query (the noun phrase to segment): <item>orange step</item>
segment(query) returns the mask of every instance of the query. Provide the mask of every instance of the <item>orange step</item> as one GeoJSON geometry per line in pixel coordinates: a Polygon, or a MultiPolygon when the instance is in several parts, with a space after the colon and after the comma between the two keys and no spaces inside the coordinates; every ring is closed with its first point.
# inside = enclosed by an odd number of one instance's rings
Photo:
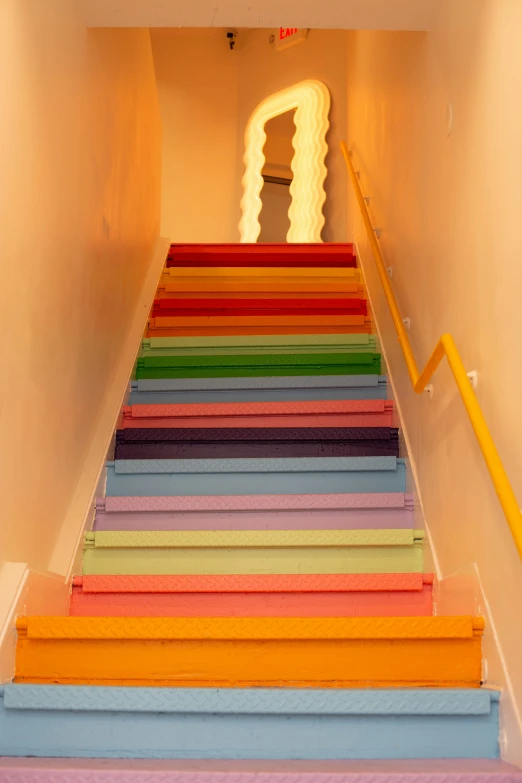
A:
{"type": "Polygon", "coordinates": [[[251,687],[264,686],[291,687],[479,687],[481,679],[481,640],[484,624],[481,617],[332,618],[153,618],[25,617],[17,621],[18,637],[16,664],[16,682],[35,683],[251,687]]]}

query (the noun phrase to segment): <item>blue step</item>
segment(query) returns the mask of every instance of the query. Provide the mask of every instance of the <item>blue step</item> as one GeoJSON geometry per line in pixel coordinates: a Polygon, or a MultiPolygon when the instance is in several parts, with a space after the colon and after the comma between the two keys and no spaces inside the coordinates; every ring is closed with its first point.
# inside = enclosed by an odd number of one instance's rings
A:
{"type": "Polygon", "coordinates": [[[377,690],[339,689],[232,689],[6,685],[0,705],[0,754],[9,756],[186,759],[345,759],[498,758],[498,693],[482,689],[381,689],[377,690]]]}
{"type": "Polygon", "coordinates": [[[106,496],[155,496],[275,494],[324,494],[333,493],[406,492],[406,473],[404,460],[389,456],[381,457],[300,458],[196,459],[118,460],[107,463],[106,496]]]}
{"type": "Polygon", "coordinates": [[[386,376],[319,376],[259,378],[224,378],[206,379],[204,384],[198,379],[141,379],[131,383],[130,405],[137,404],[206,403],[233,402],[294,401],[379,399],[386,399],[386,376]]]}

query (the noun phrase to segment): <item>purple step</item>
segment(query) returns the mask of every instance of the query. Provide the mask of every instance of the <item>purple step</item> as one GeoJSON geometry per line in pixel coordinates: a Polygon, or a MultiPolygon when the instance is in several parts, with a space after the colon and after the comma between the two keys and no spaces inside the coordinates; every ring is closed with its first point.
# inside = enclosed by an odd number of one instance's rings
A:
{"type": "Polygon", "coordinates": [[[522,783],[522,772],[499,760],[418,760],[412,761],[296,762],[186,761],[113,760],[8,758],[0,758],[0,783],[522,783]]]}
{"type": "Polygon", "coordinates": [[[97,499],[94,530],[138,531],[145,530],[163,531],[170,530],[268,530],[328,529],[333,530],[368,529],[414,529],[414,495],[398,493],[376,493],[372,494],[310,495],[287,495],[172,497],[110,497],[97,499]]]}
{"type": "Polygon", "coordinates": [[[207,428],[130,428],[116,431],[115,459],[210,459],[229,458],[371,456],[399,456],[398,430],[394,428],[379,427],[267,428],[231,428],[227,429],[207,428]]]}

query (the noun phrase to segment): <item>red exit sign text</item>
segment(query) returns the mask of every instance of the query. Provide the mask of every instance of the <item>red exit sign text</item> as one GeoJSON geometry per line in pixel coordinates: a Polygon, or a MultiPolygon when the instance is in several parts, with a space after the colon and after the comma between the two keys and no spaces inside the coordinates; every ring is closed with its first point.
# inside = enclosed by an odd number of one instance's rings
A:
{"type": "Polygon", "coordinates": [[[287,28],[279,27],[277,36],[275,38],[276,49],[280,50],[285,49],[293,45],[301,42],[305,40],[309,29],[295,28],[287,28]]]}

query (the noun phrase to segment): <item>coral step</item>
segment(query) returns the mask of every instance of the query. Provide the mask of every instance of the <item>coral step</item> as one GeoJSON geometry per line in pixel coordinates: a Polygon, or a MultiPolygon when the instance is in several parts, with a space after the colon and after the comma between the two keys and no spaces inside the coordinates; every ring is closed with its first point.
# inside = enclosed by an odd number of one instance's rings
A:
{"type": "Polygon", "coordinates": [[[397,493],[371,493],[373,494],[247,496],[165,497],[110,497],[97,499],[94,530],[237,530],[360,529],[414,529],[414,507],[413,496],[397,493]]]}
{"type": "Polygon", "coordinates": [[[469,688],[479,686],[481,677],[481,640],[484,624],[482,618],[462,617],[327,618],[247,618],[25,617],[17,620],[18,637],[15,678],[17,682],[33,683],[206,686],[235,687],[267,686],[290,687],[409,687],[424,686],[469,688]]]}
{"type": "Polygon", "coordinates": [[[202,403],[223,402],[282,402],[297,401],[385,399],[387,386],[385,376],[369,375],[344,375],[340,376],[294,376],[288,377],[193,379],[139,379],[131,382],[130,405],[145,404],[202,403]]]}
{"type": "Polygon", "coordinates": [[[270,284],[246,279],[239,283],[236,277],[226,281],[216,282],[213,288],[213,281],[198,281],[194,278],[160,284],[156,292],[156,299],[168,299],[172,300],[205,298],[216,300],[224,298],[234,300],[254,298],[277,300],[298,300],[304,297],[309,300],[326,299],[332,300],[353,299],[365,299],[365,290],[361,284],[352,282],[344,282],[337,278],[323,278],[314,283],[310,281],[293,286],[290,279],[286,284],[274,282],[270,284]]]}
{"type": "Polygon", "coordinates": [[[179,356],[186,355],[208,355],[214,353],[231,355],[244,354],[253,355],[258,353],[265,354],[288,353],[292,354],[303,353],[344,353],[371,352],[376,350],[376,340],[374,335],[362,334],[352,335],[324,335],[252,336],[248,337],[242,336],[158,338],[147,338],[142,341],[142,355],[158,356],[163,355],[179,356]]]}
{"type": "Polygon", "coordinates": [[[193,428],[202,427],[228,427],[392,427],[394,407],[392,402],[387,400],[366,400],[319,401],[278,403],[280,402],[223,404],[135,405],[123,407],[122,427],[150,428],[181,427],[193,428]]]}
{"type": "Polygon", "coordinates": [[[423,572],[423,531],[403,530],[343,530],[235,531],[99,531],[86,533],[83,566],[83,574],[306,574],[335,574],[423,572]]]}
{"type": "Polygon", "coordinates": [[[406,477],[404,460],[393,457],[329,457],[325,458],[260,458],[213,460],[120,460],[107,463],[106,495],[129,495],[149,496],[168,495],[229,495],[246,494],[255,495],[276,494],[301,495],[304,491],[315,494],[330,494],[356,492],[406,492],[406,477]]]}
{"type": "MultiPolygon", "coordinates": [[[[0,783],[95,783],[225,783],[229,780],[244,783],[522,783],[522,771],[498,759],[408,759],[320,761],[245,761],[229,759],[225,761],[203,761],[155,759],[33,758],[0,758],[0,783]]],[[[427,753],[432,746],[425,745],[427,753]]]]}
{"type": "Polygon", "coordinates": [[[399,456],[398,430],[391,428],[283,428],[128,428],[117,431],[114,458],[121,459],[200,458],[349,456],[399,456]]]}
{"type": "Polygon", "coordinates": [[[213,354],[209,356],[152,356],[146,355],[138,358],[136,364],[136,378],[240,377],[245,376],[275,376],[339,374],[379,374],[381,366],[381,354],[367,353],[342,353],[340,354],[279,354],[229,355],[213,354]]]}
{"type": "MultiPolygon", "coordinates": [[[[381,783],[520,783],[522,775],[508,767],[487,764],[484,760],[474,767],[460,762],[449,778],[450,758],[495,759],[498,755],[498,693],[482,690],[340,690],[185,689],[7,685],[0,707],[0,753],[40,756],[171,759],[164,764],[147,767],[148,778],[139,774],[144,768],[133,764],[128,778],[117,771],[129,767],[129,760],[110,765],[94,762],[87,777],[82,777],[75,762],[72,775],[49,778],[55,783],[61,781],[87,783],[124,780],[151,783],[228,783],[381,783]],[[381,764],[347,766],[347,762],[326,766],[317,762],[262,765],[262,761],[235,763],[232,759],[387,759],[381,764]],[[389,761],[393,759],[423,759],[415,766],[389,761]],[[200,759],[225,759],[224,764],[208,766],[200,759]],[[173,762],[177,759],[199,759],[193,765],[173,762]],[[438,765],[429,757],[445,758],[438,765]]],[[[38,764],[34,759],[23,761],[22,773],[14,760],[1,762],[0,776],[8,764],[19,776],[5,779],[6,783],[31,783],[39,777],[23,777],[28,766],[38,764]]],[[[63,770],[63,762],[56,758],[48,762],[52,770],[63,770]]]]}
{"type": "Polygon", "coordinates": [[[325,333],[370,333],[372,329],[371,317],[360,315],[334,316],[330,315],[318,316],[268,316],[162,317],[149,318],[147,336],[246,335],[318,334],[325,333]]]}
{"type": "Polygon", "coordinates": [[[328,267],[356,267],[356,261],[352,248],[347,245],[294,245],[288,250],[289,245],[269,245],[264,243],[255,245],[246,244],[236,245],[214,245],[172,246],[166,261],[166,267],[210,267],[214,266],[247,267],[301,267],[321,266],[328,267]]]}
{"type": "Polygon", "coordinates": [[[347,582],[343,575],[267,577],[244,575],[220,577],[210,576],[189,577],[197,589],[191,592],[186,578],[172,577],[85,576],[74,578],[70,610],[72,616],[152,616],[203,617],[284,617],[427,616],[432,614],[432,593],[433,575],[409,574],[375,575],[350,575],[347,582]],[[286,589],[278,590],[279,582],[286,589]],[[221,585],[230,588],[223,591],[221,585]]]}

